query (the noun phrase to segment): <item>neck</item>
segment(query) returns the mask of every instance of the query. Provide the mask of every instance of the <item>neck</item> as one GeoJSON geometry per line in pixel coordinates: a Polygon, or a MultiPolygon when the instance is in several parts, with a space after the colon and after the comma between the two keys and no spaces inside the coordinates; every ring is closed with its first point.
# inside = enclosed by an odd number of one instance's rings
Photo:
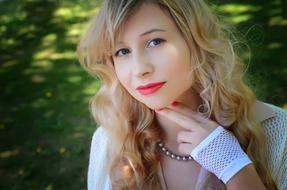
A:
{"type": "MultiPolygon", "coordinates": [[[[177,135],[180,131],[185,130],[180,126],[172,121],[156,113],[155,118],[157,125],[163,129],[164,135],[165,135],[163,139],[162,139],[166,146],[175,153],[179,154],[178,150],[177,135]]],[[[175,100],[175,101],[180,103],[196,112],[198,107],[201,103],[201,99],[199,95],[195,93],[192,89],[189,90],[185,92],[185,93],[175,100]]]]}

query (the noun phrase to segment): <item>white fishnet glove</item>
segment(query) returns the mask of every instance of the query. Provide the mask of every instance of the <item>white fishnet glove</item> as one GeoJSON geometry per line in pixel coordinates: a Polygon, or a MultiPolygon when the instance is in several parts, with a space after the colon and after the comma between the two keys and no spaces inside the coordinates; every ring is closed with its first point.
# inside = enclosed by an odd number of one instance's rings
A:
{"type": "Polygon", "coordinates": [[[203,167],[207,170],[213,173],[226,184],[228,180],[232,178],[236,173],[244,167],[252,162],[248,157],[248,155],[242,150],[238,141],[234,135],[230,132],[226,130],[221,126],[218,126],[214,131],[197,146],[193,150],[190,155],[203,167]]]}

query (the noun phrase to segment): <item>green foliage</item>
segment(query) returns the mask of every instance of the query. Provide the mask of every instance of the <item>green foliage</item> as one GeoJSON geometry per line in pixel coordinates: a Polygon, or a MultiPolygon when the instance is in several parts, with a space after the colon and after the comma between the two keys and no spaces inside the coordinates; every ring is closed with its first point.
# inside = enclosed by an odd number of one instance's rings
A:
{"type": "Polygon", "coordinates": [[[216,1],[212,6],[221,19],[222,19],[228,24],[236,28],[237,34],[243,39],[236,46],[242,46],[245,51],[240,54],[240,55],[248,66],[247,74],[251,85],[252,85],[259,99],[287,108],[287,101],[286,97],[287,93],[287,62],[286,58],[287,48],[287,38],[285,38],[287,29],[286,4],[286,0],[278,0],[270,1],[266,0],[260,1],[236,0],[235,1],[225,0],[223,1],[216,1]]]}
{"type": "Polygon", "coordinates": [[[0,189],[18,190],[23,189],[70,189],[86,189],[86,174],[91,136],[96,126],[89,112],[89,100],[98,88],[98,82],[86,74],[78,63],[75,52],[79,38],[87,27],[89,18],[95,14],[98,8],[98,3],[94,1],[83,0],[73,1],[54,1],[28,0],[24,1],[11,0],[0,2],[0,25],[1,53],[0,57],[1,97],[0,113],[1,117],[0,123],[1,151],[1,181],[0,189]]]}

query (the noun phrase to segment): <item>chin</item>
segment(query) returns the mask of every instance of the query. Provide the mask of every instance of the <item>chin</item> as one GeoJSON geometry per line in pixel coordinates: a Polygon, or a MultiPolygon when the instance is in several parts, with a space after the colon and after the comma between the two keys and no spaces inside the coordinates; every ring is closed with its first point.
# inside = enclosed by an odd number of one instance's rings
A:
{"type": "Polygon", "coordinates": [[[156,109],[160,109],[168,106],[172,101],[156,100],[152,101],[146,102],[142,102],[149,108],[153,110],[156,109]]]}

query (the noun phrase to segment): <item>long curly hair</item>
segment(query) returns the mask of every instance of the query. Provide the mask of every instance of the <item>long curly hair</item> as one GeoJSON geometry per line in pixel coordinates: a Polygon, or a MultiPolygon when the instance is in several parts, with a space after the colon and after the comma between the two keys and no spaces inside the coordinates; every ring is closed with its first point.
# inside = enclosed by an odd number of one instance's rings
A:
{"type": "Polygon", "coordinates": [[[235,135],[243,149],[253,162],[262,181],[267,189],[272,190],[277,188],[268,168],[266,152],[266,139],[263,127],[256,121],[251,111],[256,99],[254,92],[248,87],[243,78],[246,68],[241,59],[237,56],[234,46],[237,41],[226,26],[219,21],[209,8],[207,2],[200,0],[131,0],[127,1],[111,0],[105,0],[98,14],[92,21],[89,29],[79,43],[77,51],[80,62],[87,71],[101,81],[101,86],[91,103],[91,112],[97,123],[106,129],[109,135],[109,175],[114,189],[160,189],[160,183],[157,175],[159,156],[156,146],[156,140],[162,137],[163,133],[161,129],[154,124],[154,112],[143,104],[132,97],[120,83],[116,76],[113,64],[112,55],[116,40],[123,30],[123,23],[136,12],[143,3],[155,3],[173,19],[192,52],[191,61],[193,65],[192,80],[196,82],[192,88],[201,96],[207,116],[217,122],[235,135]]]}

